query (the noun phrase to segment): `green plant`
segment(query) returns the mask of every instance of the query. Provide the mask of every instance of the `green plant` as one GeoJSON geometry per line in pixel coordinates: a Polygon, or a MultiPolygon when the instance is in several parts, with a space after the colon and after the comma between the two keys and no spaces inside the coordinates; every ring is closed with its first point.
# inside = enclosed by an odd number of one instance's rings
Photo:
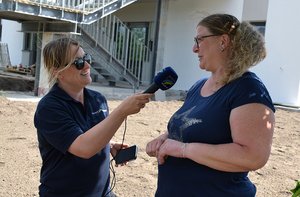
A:
{"type": "Polygon", "coordinates": [[[298,181],[300,180],[296,181],[296,187],[290,191],[293,193],[292,197],[300,197],[300,181],[298,181]]]}

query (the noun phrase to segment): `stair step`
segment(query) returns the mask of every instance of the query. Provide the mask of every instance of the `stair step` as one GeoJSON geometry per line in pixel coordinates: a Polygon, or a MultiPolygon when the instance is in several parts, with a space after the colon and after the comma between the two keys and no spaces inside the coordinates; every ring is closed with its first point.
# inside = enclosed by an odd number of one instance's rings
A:
{"type": "Polygon", "coordinates": [[[104,82],[105,84],[110,83],[107,85],[119,87],[119,84],[129,87],[133,87],[134,86],[136,88],[140,86],[139,81],[139,79],[132,73],[128,70],[124,74],[125,67],[121,62],[114,58],[111,58],[113,54],[109,54],[101,45],[99,45],[92,47],[88,47],[92,43],[94,43],[90,36],[89,37],[89,32],[82,31],[82,35],[77,37],[77,38],[81,43],[85,43],[86,47],[85,48],[86,52],[92,55],[93,57],[93,61],[92,68],[96,71],[99,76],[103,77],[106,81],[104,82]]]}
{"type": "Polygon", "coordinates": [[[115,78],[112,76],[106,76],[108,77],[103,77],[108,81],[117,81],[116,78],[115,78]]]}
{"type": "Polygon", "coordinates": [[[95,84],[101,84],[101,86],[113,87],[126,88],[133,88],[132,85],[127,82],[117,80],[113,81],[109,81],[105,79],[101,79],[93,82],[95,84]]]}
{"type": "Polygon", "coordinates": [[[102,71],[104,72],[97,72],[105,78],[109,78],[116,79],[112,74],[106,71],[102,71]]]}

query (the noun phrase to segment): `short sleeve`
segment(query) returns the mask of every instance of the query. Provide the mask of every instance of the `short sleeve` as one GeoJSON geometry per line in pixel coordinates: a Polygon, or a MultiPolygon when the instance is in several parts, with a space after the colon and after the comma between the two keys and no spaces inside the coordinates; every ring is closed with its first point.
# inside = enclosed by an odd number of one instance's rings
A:
{"type": "Polygon", "coordinates": [[[83,133],[83,132],[77,123],[72,119],[71,114],[67,111],[65,106],[61,103],[56,103],[52,102],[51,105],[43,105],[38,108],[35,115],[34,122],[40,136],[44,140],[45,140],[54,147],[65,154],[69,147],[77,137],[83,133]]]}
{"type": "Polygon", "coordinates": [[[268,91],[260,79],[257,78],[247,77],[238,81],[238,85],[237,83],[235,90],[234,88],[235,93],[231,95],[234,95],[230,100],[231,107],[234,108],[239,107],[239,106],[251,103],[258,103],[266,105],[268,107],[275,112],[275,109],[271,98],[268,91]]]}

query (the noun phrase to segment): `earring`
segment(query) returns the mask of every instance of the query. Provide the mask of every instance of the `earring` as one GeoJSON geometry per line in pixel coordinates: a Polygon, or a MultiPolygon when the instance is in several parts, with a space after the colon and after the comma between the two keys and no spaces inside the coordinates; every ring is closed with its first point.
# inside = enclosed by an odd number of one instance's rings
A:
{"type": "Polygon", "coordinates": [[[222,53],[225,49],[224,45],[221,45],[220,48],[220,49],[222,53]]]}

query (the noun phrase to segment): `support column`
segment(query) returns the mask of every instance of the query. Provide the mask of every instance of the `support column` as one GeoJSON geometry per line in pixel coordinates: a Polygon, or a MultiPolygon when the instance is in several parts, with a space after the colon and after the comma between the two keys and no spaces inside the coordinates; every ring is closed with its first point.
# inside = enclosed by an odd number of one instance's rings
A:
{"type": "Polygon", "coordinates": [[[38,96],[43,96],[48,92],[49,88],[48,78],[48,74],[44,66],[44,62],[42,52],[42,50],[46,44],[54,38],[54,34],[52,33],[44,33],[46,32],[38,34],[37,51],[36,70],[35,89],[34,87],[35,95],[38,96]]]}

